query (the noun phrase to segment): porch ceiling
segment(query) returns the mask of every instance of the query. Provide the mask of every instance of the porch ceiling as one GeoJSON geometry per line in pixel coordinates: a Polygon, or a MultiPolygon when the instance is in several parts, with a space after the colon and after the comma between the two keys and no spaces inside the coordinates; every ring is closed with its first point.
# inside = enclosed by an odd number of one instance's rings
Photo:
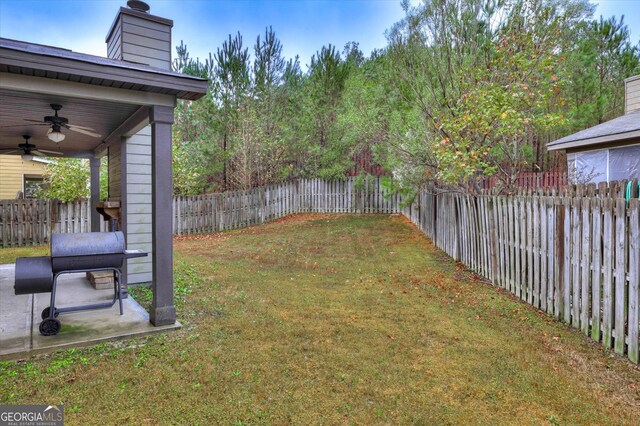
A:
{"type": "Polygon", "coordinates": [[[22,135],[27,134],[31,135],[30,143],[35,144],[37,148],[60,152],[67,156],[87,156],[103,143],[104,139],[116,129],[140,107],[140,105],[77,98],[54,95],[13,91],[5,89],[0,91],[0,148],[17,148],[18,144],[23,143],[22,135]],[[47,132],[50,126],[24,121],[28,120],[42,120],[46,116],[53,115],[54,111],[49,106],[53,103],[63,105],[59,115],[68,119],[70,124],[93,128],[102,138],[96,138],[66,129],[61,130],[67,136],[63,141],[57,144],[47,139],[47,132]]]}

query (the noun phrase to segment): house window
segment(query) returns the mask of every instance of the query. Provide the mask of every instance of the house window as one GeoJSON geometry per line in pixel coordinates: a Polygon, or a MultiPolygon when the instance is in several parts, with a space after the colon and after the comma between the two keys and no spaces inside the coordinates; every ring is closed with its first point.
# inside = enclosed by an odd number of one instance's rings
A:
{"type": "Polygon", "coordinates": [[[634,146],[630,146],[618,148],[613,148],[609,150],[609,180],[618,180],[640,178],[640,145],[636,145],[634,146]]]}
{"type": "Polygon", "coordinates": [[[632,145],[628,146],[572,153],[567,154],[570,178],[573,183],[596,183],[606,181],[616,181],[628,179],[640,178],[640,145],[632,145]]]}
{"type": "Polygon", "coordinates": [[[31,175],[25,174],[23,176],[23,180],[24,198],[33,198],[35,197],[43,182],[43,177],[40,175],[31,175]]]}
{"type": "Polygon", "coordinates": [[[596,183],[609,180],[607,174],[608,150],[604,149],[605,150],[599,150],[576,153],[575,160],[575,166],[572,177],[574,182],[581,183],[591,182],[596,183]]]}

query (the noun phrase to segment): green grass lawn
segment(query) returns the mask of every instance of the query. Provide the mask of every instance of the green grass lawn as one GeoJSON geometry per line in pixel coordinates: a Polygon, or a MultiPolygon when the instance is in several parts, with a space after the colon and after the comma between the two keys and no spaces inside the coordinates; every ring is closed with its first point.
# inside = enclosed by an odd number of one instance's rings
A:
{"type": "Polygon", "coordinates": [[[28,247],[12,248],[8,249],[4,248],[0,248],[0,264],[8,264],[15,263],[15,259],[19,257],[40,256],[49,256],[49,246],[30,246],[28,247]]]}
{"type": "MultiPolygon", "coordinates": [[[[184,328],[167,334],[0,364],[0,404],[64,403],[67,424],[352,424],[637,424],[640,414],[640,370],[624,359],[606,351],[580,334],[482,281],[435,248],[419,231],[399,216],[298,216],[262,226],[210,236],[177,239],[175,245],[178,316],[184,328]]],[[[144,297],[144,290],[132,291],[144,297]]]]}

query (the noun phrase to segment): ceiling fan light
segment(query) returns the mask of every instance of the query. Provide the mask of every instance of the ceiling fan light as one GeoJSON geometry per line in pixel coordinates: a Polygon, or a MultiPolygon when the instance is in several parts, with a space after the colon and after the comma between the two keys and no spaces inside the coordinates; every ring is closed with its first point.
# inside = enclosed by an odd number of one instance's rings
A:
{"type": "Polygon", "coordinates": [[[65,135],[59,131],[50,131],[47,136],[50,140],[56,143],[58,143],[64,140],[65,139],[65,135]]]}
{"type": "Polygon", "coordinates": [[[26,161],[30,161],[33,160],[34,156],[30,154],[23,154],[21,157],[22,160],[26,162],[26,161]]]}

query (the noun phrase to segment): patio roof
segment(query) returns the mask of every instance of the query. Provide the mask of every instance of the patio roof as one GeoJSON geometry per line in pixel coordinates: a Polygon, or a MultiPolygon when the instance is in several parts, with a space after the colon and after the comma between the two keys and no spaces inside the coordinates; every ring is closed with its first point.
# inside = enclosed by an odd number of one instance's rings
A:
{"type": "Polygon", "coordinates": [[[172,95],[181,99],[196,100],[203,96],[207,88],[207,80],[145,65],[74,52],[66,49],[8,39],[0,38],[0,72],[4,72],[23,75],[50,78],[65,81],[78,82],[100,86],[172,95]]]}
{"type": "Polygon", "coordinates": [[[575,133],[547,144],[547,147],[549,151],[586,147],[594,145],[613,143],[623,143],[633,139],[640,138],[640,110],[638,110],[606,122],[575,133]]]}
{"type": "Polygon", "coordinates": [[[149,66],[74,52],[66,49],[0,38],[0,148],[13,148],[23,142],[22,134],[32,135],[31,142],[41,149],[57,151],[69,157],[92,157],[106,146],[110,135],[119,130],[142,108],[155,105],[175,106],[175,99],[195,100],[205,95],[208,84],[207,80],[149,66]],[[68,136],[68,143],[55,144],[46,137],[47,127],[27,120],[41,121],[45,116],[52,115],[51,103],[63,104],[60,115],[69,119],[69,123],[94,128],[102,137],[98,138],[63,130],[68,136]]]}

